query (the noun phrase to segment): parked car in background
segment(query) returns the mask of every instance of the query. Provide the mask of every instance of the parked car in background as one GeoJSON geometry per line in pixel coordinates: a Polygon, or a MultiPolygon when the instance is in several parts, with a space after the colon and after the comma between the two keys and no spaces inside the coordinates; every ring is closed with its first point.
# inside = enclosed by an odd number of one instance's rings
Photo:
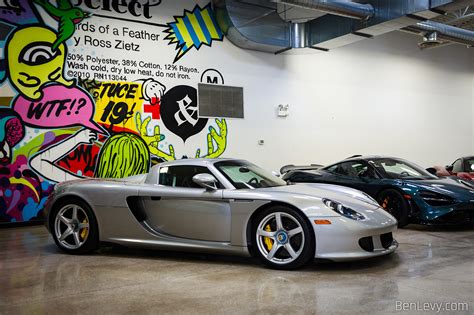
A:
{"type": "Polygon", "coordinates": [[[122,179],[87,179],[71,181],[58,184],[46,203],[47,226],[59,248],[69,253],[76,254],[88,252],[97,248],[101,242],[184,251],[194,251],[244,255],[254,254],[271,267],[279,269],[291,269],[299,267],[316,258],[336,260],[353,260],[389,254],[397,248],[398,244],[393,238],[392,233],[397,227],[396,219],[385,211],[371,198],[357,190],[333,185],[289,185],[281,179],[246,161],[231,159],[185,159],[155,165],[149,173],[122,179]]]}
{"type": "Polygon", "coordinates": [[[466,157],[462,157],[453,162],[452,164],[444,167],[442,166],[435,166],[436,174],[438,176],[456,176],[465,180],[471,181],[474,180],[474,156],[470,156],[466,157]]]}
{"type": "Polygon", "coordinates": [[[474,221],[474,188],[469,182],[447,178],[440,178],[431,174],[423,168],[405,160],[397,158],[378,156],[355,156],[316,170],[289,170],[282,178],[292,183],[322,183],[342,185],[363,191],[372,197],[387,211],[397,219],[400,228],[410,223],[439,224],[457,224],[474,221]]]}

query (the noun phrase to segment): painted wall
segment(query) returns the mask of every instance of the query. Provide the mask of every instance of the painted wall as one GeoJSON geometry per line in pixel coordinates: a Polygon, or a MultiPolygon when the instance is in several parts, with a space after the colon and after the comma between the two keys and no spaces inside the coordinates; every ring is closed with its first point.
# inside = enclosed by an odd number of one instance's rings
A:
{"type": "Polygon", "coordinates": [[[213,19],[207,1],[167,1],[151,0],[127,1],[128,6],[119,6],[117,1],[74,1],[20,0],[6,4],[0,16],[2,59],[0,66],[0,172],[0,223],[41,219],[41,208],[56,182],[83,177],[120,177],[146,172],[153,163],[184,157],[237,157],[249,159],[272,171],[286,164],[327,163],[355,154],[388,154],[404,157],[425,165],[444,164],[474,150],[473,105],[474,51],[455,46],[420,52],[416,46],[417,38],[404,34],[394,33],[325,53],[295,56],[273,55],[239,49],[227,41],[213,19]],[[200,82],[244,87],[245,119],[207,118],[198,116],[196,88],[200,82]],[[290,115],[286,118],[276,117],[277,104],[290,104],[290,115]],[[265,145],[257,145],[260,139],[265,140],[265,145]]]}

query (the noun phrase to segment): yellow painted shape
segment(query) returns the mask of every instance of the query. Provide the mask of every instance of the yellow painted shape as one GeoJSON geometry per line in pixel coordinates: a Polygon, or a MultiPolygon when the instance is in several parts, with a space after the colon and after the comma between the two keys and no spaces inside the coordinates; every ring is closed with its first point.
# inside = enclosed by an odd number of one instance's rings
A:
{"type": "Polygon", "coordinates": [[[114,124],[114,126],[124,128],[134,132],[138,132],[135,122],[134,118],[136,113],[142,111],[144,101],[142,95],[142,84],[138,82],[110,81],[109,82],[101,82],[102,86],[97,90],[98,96],[96,100],[95,99],[96,104],[94,117],[94,121],[104,123],[107,127],[111,125],[110,119],[114,114],[113,108],[107,117],[106,121],[102,121],[101,119],[110,101],[114,101],[116,107],[119,102],[125,102],[128,107],[128,111],[132,111],[132,106],[134,111],[129,116],[131,117],[118,124],[114,124]],[[127,93],[124,89],[123,93],[123,97],[114,96],[109,98],[106,91],[103,96],[104,97],[100,97],[103,88],[103,84],[107,83],[116,84],[125,84],[130,85],[134,84],[138,85],[133,98],[128,99],[125,97],[127,93]],[[133,103],[135,106],[133,107],[133,103]]]}
{"type": "Polygon", "coordinates": [[[59,45],[57,51],[53,52],[44,48],[46,42],[51,46],[55,41],[58,35],[48,28],[37,26],[31,27],[21,28],[13,32],[10,38],[6,44],[6,49],[8,52],[8,74],[10,82],[20,94],[32,100],[39,100],[43,95],[42,88],[46,83],[57,82],[69,87],[73,85],[75,81],[64,79],[64,68],[66,53],[66,46],[63,44],[59,45]],[[35,50],[42,50],[48,61],[35,64],[35,50]]]}
{"type": "Polygon", "coordinates": [[[186,45],[188,48],[194,45],[194,43],[189,33],[183,20],[183,18],[178,18],[176,24],[182,38],[186,44],[186,45]]]}
{"type": "Polygon", "coordinates": [[[215,28],[214,24],[208,10],[205,10],[201,12],[201,14],[206,25],[210,34],[212,39],[219,39],[219,35],[216,29],[215,28]]]}
{"type": "Polygon", "coordinates": [[[188,13],[187,15],[192,26],[193,26],[193,30],[194,30],[199,40],[199,41],[204,43],[209,44],[207,41],[205,36],[197,19],[195,15],[194,14],[190,14],[188,13]]]}
{"type": "Polygon", "coordinates": [[[35,194],[37,198],[37,202],[38,200],[39,202],[40,198],[34,186],[29,182],[25,179],[23,178],[19,178],[11,177],[9,180],[11,184],[22,184],[30,188],[35,194]]]}

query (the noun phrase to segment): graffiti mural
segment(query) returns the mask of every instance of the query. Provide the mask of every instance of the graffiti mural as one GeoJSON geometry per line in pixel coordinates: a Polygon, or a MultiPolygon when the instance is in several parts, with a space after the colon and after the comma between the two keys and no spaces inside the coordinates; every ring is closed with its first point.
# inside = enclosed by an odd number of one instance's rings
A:
{"type": "MultiPolygon", "coordinates": [[[[123,12],[110,15],[101,15],[107,8],[76,7],[70,0],[20,0],[5,3],[0,17],[1,42],[0,79],[3,88],[1,98],[10,100],[8,106],[0,105],[0,223],[18,222],[42,219],[42,207],[55,184],[63,181],[90,177],[101,178],[120,178],[146,173],[153,164],[184,157],[213,158],[221,156],[227,148],[228,125],[225,119],[200,117],[196,85],[206,79],[206,83],[223,84],[223,75],[219,81],[204,76],[216,70],[211,66],[201,69],[195,65],[176,65],[193,46],[197,51],[203,45],[211,46],[212,41],[223,41],[223,35],[216,24],[209,3],[200,6],[190,1],[191,11],[184,7],[180,16],[165,17],[162,24],[154,24],[159,29],[152,33],[122,16],[123,12]],[[122,45],[112,43],[121,40],[122,45]]],[[[164,4],[158,2],[149,6],[141,18],[148,19],[164,4]]]]}

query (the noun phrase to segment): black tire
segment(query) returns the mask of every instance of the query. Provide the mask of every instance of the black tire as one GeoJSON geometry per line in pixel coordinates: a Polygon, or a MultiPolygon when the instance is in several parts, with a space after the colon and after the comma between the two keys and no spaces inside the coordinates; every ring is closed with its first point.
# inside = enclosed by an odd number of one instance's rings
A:
{"type": "Polygon", "coordinates": [[[96,217],[88,204],[81,200],[76,198],[69,198],[61,201],[56,205],[55,205],[50,217],[50,225],[51,233],[56,244],[61,250],[69,254],[84,254],[89,253],[97,249],[99,244],[99,232],[96,217]],[[69,247],[68,248],[67,243],[75,243],[75,234],[77,231],[79,240],[82,241],[77,248],[69,247]],[[63,234],[72,226],[74,226],[73,232],[61,241],[59,235],[63,234]],[[69,226],[57,216],[60,214],[65,214],[63,217],[71,215],[69,226]],[[73,207],[76,207],[76,216],[77,222],[72,222],[73,207]],[[88,223],[88,228],[83,227],[81,229],[80,226],[88,223]],[[61,221],[58,224],[57,220],[61,221]]]}
{"type": "Polygon", "coordinates": [[[398,222],[398,227],[402,228],[409,223],[409,206],[407,202],[403,196],[398,190],[394,189],[386,189],[379,193],[377,198],[377,202],[381,205],[382,208],[396,218],[398,222]]]}
{"type": "Polygon", "coordinates": [[[300,268],[310,261],[314,259],[315,249],[315,238],[313,229],[306,218],[297,211],[291,208],[283,206],[274,206],[264,210],[256,215],[252,222],[251,231],[251,240],[254,254],[266,265],[274,269],[289,270],[300,268]],[[264,222],[267,222],[266,226],[271,230],[270,233],[275,233],[274,237],[267,237],[260,235],[257,238],[257,231],[264,222]],[[267,256],[276,243],[278,247],[272,260],[282,260],[277,262],[268,259],[267,256]],[[276,216],[280,216],[283,229],[278,230],[276,226],[276,216]],[[299,230],[300,227],[302,231],[290,236],[286,232],[299,230]],[[296,255],[294,258],[287,249],[288,244],[296,255]],[[269,245],[266,239],[271,242],[269,245]],[[280,242],[284,238],[285,242],[280,242]]]}

